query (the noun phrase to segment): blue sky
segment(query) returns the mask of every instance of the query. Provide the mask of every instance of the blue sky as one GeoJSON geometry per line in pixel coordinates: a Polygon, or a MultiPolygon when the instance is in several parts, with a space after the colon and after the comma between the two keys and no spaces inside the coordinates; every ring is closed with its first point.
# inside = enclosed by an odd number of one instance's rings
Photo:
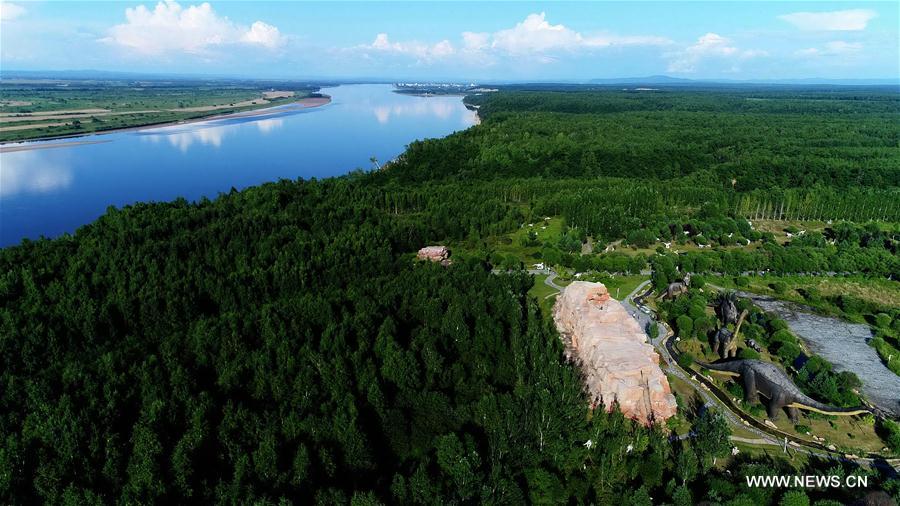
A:
{"type": "Polygon", "coordinates": [[[323,3],[307,2],[38,2],[0,1],[0,66],[4,69],[39,70],[95,70],[233,75],[267,77],[506,80],[576,80],[665,74],[688,78],[752,79],[835,78],[897,78],[900,74],[899,2],[520,2],[323,3]]]}

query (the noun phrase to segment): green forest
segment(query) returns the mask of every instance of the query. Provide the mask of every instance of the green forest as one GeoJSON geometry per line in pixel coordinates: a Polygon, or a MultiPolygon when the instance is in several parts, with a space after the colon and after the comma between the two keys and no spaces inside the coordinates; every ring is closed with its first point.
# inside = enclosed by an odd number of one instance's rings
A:
{"type": "MultiPolygon", "coordinates": [[[[677,91],[646,94],[611,91],[509,91],[465,97],[483,118],[481,124],[443,139],[420,141],[382,169],[323,180],[282,180],[193,202],[142,203],[114,209],[70,235],[0,249],[0,502],[12,504],[204,503],[257,504],[620,504],[835,505],[878,490],[900,501],[900,479],[849,463],[815,458],[788,460],[777,450],[732,452],[729,426],[716,410],[681,405],[693,437],[671,441],[666,426],[643,427],[602,406],[590,410],[577,367],[565,360],[558,333],[528,292],[534,280],[521,269],[495,274],[489,238],[512,232],[542,216],[561,216],[576,238],[641,243],[685,235],[711,248],[676,257],[668,252],[620,263],[626,271],[652,266],[658,288],[684,272],[738,275],[747,269],[794,273],[832,271],[897,280],[900,209],[900,94],[853,89],[846,91],[677,91]],[[868,490],[748,488],[745,475],[870,475],[868,490]],[[772,220],[832,220],[826,230],[782,243],[745,225],[763,217],[772,220]],[[447,267],[415,261],[415,252],[426,244],[466,244],[467,253],[447,267]],[[736,234],[753,244],[752,251],[728,249],[736,234]],[[651,229],[652,239],[634,233],[651,229]]],[[[611,255],[585,255],[563,243],[547,250],[563,264],[600,268],[616,263],[611,255]]],[[[803,372],[803,387],[815,392],[853,383],[822,364],[803,372]]],[[[776,326],[763,315],[753,315],[759,337],[789,358],[792,342],[777,344],[776,326]]],[[[686,301],[667,307],[673,320],[689,308],[686,301]]]]}

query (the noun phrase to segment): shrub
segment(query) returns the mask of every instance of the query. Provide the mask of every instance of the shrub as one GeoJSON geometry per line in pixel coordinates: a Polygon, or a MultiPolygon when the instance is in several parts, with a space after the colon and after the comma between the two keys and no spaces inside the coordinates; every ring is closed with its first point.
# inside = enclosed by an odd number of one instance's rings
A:
{"type": "Polygon", "coordinates": [[[842,293],[837,299],[837,304],[845,313],[852,314],[863,314],[866,310],[867,306],[866,302],[856,297],[842,293]]]}
{"type": "Polygon", "coordinates": [[[796,338],[788,329],[782,329],[775,332],[771,337],[770,342],[774,343],[785,344],[797,344],[798,342],[796,338]]]}
{"type": "Polygon", "coordinates": [[[892,451],[900,453],[900,424],[887,419],[882,419],[880,423],[880,431],[885,442],[892,451]]]}
{"type": "Polygon", "coordinates": [[[809,498],[805,492],[801,490],[792,490],[786,492],[779,502],[779,506],[809,506],[810,502],[809,498]]]}
{"type": "Polygon", "coordinates": [[[729,381],[726,386],[727,391],[734,397],[741,399],[744,395],[742,386],[733,381],[729,381]]]}
{"type": "Polygon", "coordinates": [[[779,357],[785,364],[789,364],[794,362],[794,361],[802,352],[801,348],[795,344],[789,343],[785,343],[779,347],[776,353],[779,357]]]}
{"type": "Polygon", "coordinates": [[[770,284],[770,287],[775,293],[780,294],[784,294],[787,290],[787,284],[782,281],[777,281],[775,282],[770,284]]]}
{"type": "Polygon", "coordinates": [[[754,350],[750,348],[742,348],[739,353],[739,358],[744,359],[755,359],[757,360],[761,358],[760,354],[754,350]]]}
{"type": "Polygon", "coordinates": [[[691,287],[697,289],[701,289],[705,286],[706,282],[705,278],[702,276],[692,276],[691,281],[691,287]]]}
{"type": "Polygon", "coordinates": [[[676,320],[676,326],[680,337],[685,338],[690,337],[693,331],[693,320],[689,316],[685,315],[680,315],[676,320]]]}
{"type": "Polygon", "coordinates": [[[694,358],[692,354],[685,352],[679,355],[677,359],[678,365],[685,369],[689,369],[694,362],[694,358]]]}
{"type": "Polygon", "coordinates": [[[736,277],[734,280],[736,286],[743,288],[747,287],[750,283],[749,278],[748,278],[744,276],[739,276],[741,277],[736,277]]]}
{"type": "Polygon", "coordinates": [[[811,431],[811,429],[808,425],[799,424],[794,426],[795,430],[799,433],[803,433],[804,434],[811,431]]]}
{"type": "Polygon", "coordinates": [[[775,332],[779,330],[786,329],[788,328],[787,324],[784,320],[778,319],[773,319],[769,321],[769,326],[772,331],[775,332]]]}
{"type": "Polygon", "coordinates": [[[692,304],[688,311],[688,315],[695,320],[705,317],[706,311],[705,305],[699,304],[692,304]]]}
{"type": "Polygon", "coordinates": [[[797,290],[807,301],[812,302],[817,302],[821,300],[821,295],[817,287],[809,286],[811,287],[806,287],[797,290]]]}

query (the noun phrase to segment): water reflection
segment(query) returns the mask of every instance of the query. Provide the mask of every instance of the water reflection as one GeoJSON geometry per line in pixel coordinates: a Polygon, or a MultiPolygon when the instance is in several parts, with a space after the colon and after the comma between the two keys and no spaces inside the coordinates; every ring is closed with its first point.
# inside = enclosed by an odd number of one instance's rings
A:
{"type": "Polygon", "coordinates": [[[38,150],[4,154],[2,166],[0,166],[0,196],[8,197],[23,193],[47,193],[67,188],[72,183],[72,174],[70,168],[58,160],[51,160],[49,156],[38,150]]]}
{"type": "Polygon", "coordinates": [[[239,127],[238,125],[222,125],[220,126],[200,126],[187,130],[183,130],[183,127],[168,127],[154,130],[155,133],[143,136],[142,139],[155,143],[165,140],[172,146],[178,149],[185,154],[191,146],[196,143],[211,146],[215,148],[221,147],[224,138],[233,131],[239,127]],[[167,131],[171,128],[177,128],[177,130],[167,131]]]}
{"type": "Polygon", "coordinates": [[[255,123],[258,129],[262,134],[267,134],[273,131],[282,127],[284,123],[284,120],[279,118],[275,118],[271,119],[258,120],[255,123]]]}
{"type": "Polygon", "coordinates": [[[476,113],[467,109],[461,109],[458,103],[436,98],[429,98],[413,97],[412,101],[374,106],[372,110],[379,124],[388,124],[392,117],[416,117],[429,116],[444,120],[450,119],[453,115],[461,110],[461,125],[466,126],[471,126],[477,123],[476,113]]]}
{"type": "Polygon", "coordinates": [[[26,237],[52,236],[73,231],[103,214],[109,205],[120,206],[140,201],[165,201],[180,197],[193,199],[285,178],[322,178],[340,175],[358,167],[370,167],[370,159],[389,160],[396,158],[412,140],[441,137],[476,123],[474,112],[466,110],[459,96],[418,97],[394,93],[390,85],[352,85],[323,89],[323,93],[333,97],[330,105],[307,109],[285,108],[244,116],[86,136],[53,148],[0,153],[0,247],[15,243],[26,237]]]}

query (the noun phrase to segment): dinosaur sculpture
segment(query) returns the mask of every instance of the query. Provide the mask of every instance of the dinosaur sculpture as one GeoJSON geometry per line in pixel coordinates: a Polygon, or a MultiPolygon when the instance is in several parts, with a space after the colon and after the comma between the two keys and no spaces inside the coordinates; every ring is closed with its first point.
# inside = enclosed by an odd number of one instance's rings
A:
{"type": "Polygon", "coordinates": [[[716,300],[715,313],[722,323],[723,326],[730,324],[736,324],[738,317],[738,311],[736,305],[736,294],[732,291],[720,293],[716,300]]]}
{"type": "Polygon", "coordinates": [[[748,314],[748,310],[744,310],[741,314],[737,321],[734,332],[727,329],[724,325],[716,331],[713,337],[713,351],[721,356],[721,358],[734,358],[737,353],[738,336],[740,328],[748,314]]]}
{"type": "Polygon", "coordinates": [[[663,299],[673,299],[682,294],[687,292],[690,285],[690,280],[691,276],[689,272],[684,277],[683,281],[678,281],[670,283],[661,297],[663,299]]]}
{"type": "Polygon", "coordinates": [[[791,421],[796,422],[799,414],[798,409],[803,409],[829,415],[841,415],[845,416],[862,414],[871,412],[864,407],[850,408],[840,408],[821,403],[805,395],[790,379],[785,372],[773,364],[759,360],[743,359],[712,363],[696,362],[701,366],[713,372],[734,376],[741,376],[746,400],[751,403],[757,403],[759,393],[768,399],[767,412],[770,419],[775,420],[780,409],[786,408],[791,421]]]}

